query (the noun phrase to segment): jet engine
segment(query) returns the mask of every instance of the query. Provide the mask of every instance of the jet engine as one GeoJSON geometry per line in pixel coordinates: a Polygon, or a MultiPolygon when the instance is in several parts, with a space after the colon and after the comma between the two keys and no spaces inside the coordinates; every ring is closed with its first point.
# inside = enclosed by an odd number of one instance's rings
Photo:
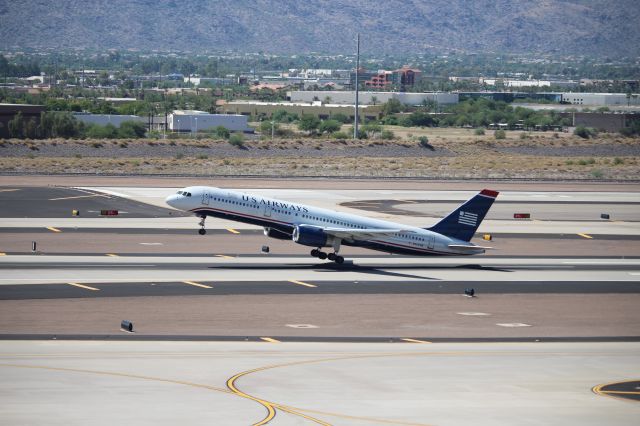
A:
{"type": "Polygon", "coordinates": [[[293,241],[299,244],[314,247],[325,247],[332,246],[333,244],[334,237],[325,233],[322,228],[310,225],[299,225],[294,228],[292,236],[293,241]]]}
{"type": "Polygon", "coordinates": [[[289,240],[292,238],[291,234],[284,232],[278,230],[273,228],[265,227],[264,230],[264,235],[271,238],[283,240],[289,240]]]}

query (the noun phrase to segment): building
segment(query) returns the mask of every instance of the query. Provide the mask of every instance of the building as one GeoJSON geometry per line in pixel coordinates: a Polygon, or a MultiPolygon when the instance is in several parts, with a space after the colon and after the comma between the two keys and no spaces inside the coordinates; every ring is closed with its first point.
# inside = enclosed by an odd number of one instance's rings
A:
{"type": "Polygon", "coordinates": [[[104,126],[111,123],[113,126],[118,127],[124,122],[132,121],[147,124],[148,120],[147,118],[134,115],[123,115],[101,114],[95,114],[80,112],[74,112],[73,115],[75,119],[86,124],[94,124],[104,126]]]}
{"type": "Polygon", "coordinates": [[[191,83],[197,86],[204,84],[214,86],[226,86],[233,85],[238,83],[238,78],[228,78],[210,77],[206,77],[193,76],[189,77],[184,77],[184,83],[191,83]]]}
{"type": "Polygon", "coordinates": [[[193,110],[177,110],[169,114],[167,123],[169,131],[178,132],[197,132],[215,128],[219,126],[224,127],[230,131],[250,133],[254,130],[248,126],[248,121],[247,116],[239,114],[211,114],[206,112],[193,110]]]}
{"type": "MultiPolygon", "coordinates": [[[[300,116],[305,115],[313,115],[321,119],[327,119],[336,114],[341,114],[347,116],[350,120],[354,120],[354,106],[341,104],[324,104],[320,102],[311,102],[307,103],[299,102],[266,102],[244,101],[233,101],[222,104],[223,111],[228,114],[238,114],[246,116],[251,116],[255,119],[264,118],[270,118],[274,112],[281,110],[300,116]]],[[[366,120],[378,120],[382,115],[382,105],[364,105],[359,108],[359,117],[362,122],[366,120]]]]}
{"type": "Polygon", "coordinates": [[[640,97],[638,94],[612,93],[577,93],[569,92],[567,93],[562,93],[561,102],[566,104],[592,106],[621,106],[640,105],[640,97]]]}
{"type": "Polygon", "coordinates": [[[38,124],[40,121],[40,116],[45,110],[45,106],[41,105],[15,104],[0,103],[0,137],[5,138],[10,137],[8,127],[8,123],[15,118],[18,113],[22,113],[23,120],[29,120],[34,119],[38,124]]]}
{"type": "Polygon", "coordinates": [[[398,85],[403,90],[408,87],[412,87],[420,81],[422,74],[420,70],[405,66],[400,69],[396,70],[392,72],[394,84],[398,85]]]}
{"type": "Polygon", "coordinates": [[[640,113],[615,113],[607,112],[603,113],[597,112],[562,112],[559,116],[571,118],[573,127],[581,126],[594,128],[594,129],[605,132],[618,132],[622,129],[630,126],[631,122],[640,120],[640,113]]]}
{"type": "MultiPolygon", "coordinates": [[[[406,105],[420,105],[426,102],[434,102],[441,105],[446,105],[457,104],[459,100],[458,93],[435,92],[421,93],[399,92],[359,92],[359,103],[362,105],[377,105],[386,103],[389,99],[396,99],[400,102],[406,105]]],[[[299,102],[308,103],[320,101],[324,103],[342,105],[349,105],[353,106],[355,103],[355,91],[292,91],[287,93],[287,98],[292,102],[299,102]]]]}
{"type": "MultiPolygon", "coordinates": [[[[399,69],[391,71],[384,70],[374,71],[370,71],[360,68],[358,74],[358,81],[360,85],[367,89],[390,89],[394,87],[400,90],[404,90],[415,85],[421,78],[422,74],[420,70],[415,69],[405,66],[399,69]]],[[[356,74],[353,70],[350,74],[350,86],[355,89],[355,80],[356,74]]]]}

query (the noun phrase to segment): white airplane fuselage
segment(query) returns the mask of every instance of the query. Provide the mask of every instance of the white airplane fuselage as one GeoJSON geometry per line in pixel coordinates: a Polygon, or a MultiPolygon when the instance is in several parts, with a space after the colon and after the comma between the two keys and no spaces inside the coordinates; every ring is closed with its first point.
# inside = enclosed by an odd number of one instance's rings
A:
{"type": "MultiPolygon", "coordinates": [[[[374,250],[392,253],[429,256],[436,255],[464,255],[484,253],[485,249],[469,242],[423,228],[315,207],[299,203],[279,200],[215,187],[191,186],[180,190],[166,199],[167,204],[177,209],[190,212],[197,216],[204,218],[211,216],[264,227],[265,235],[274,238],[293,241],[299,244],[317,248],[332,247],[337,255],[341,245],[363,247],[374,250]]],[[[459,221],[464,224],[469,221],[462,211],[459,221]]],[[[340,258],[339,264],[345,259],[340,258]]]]}

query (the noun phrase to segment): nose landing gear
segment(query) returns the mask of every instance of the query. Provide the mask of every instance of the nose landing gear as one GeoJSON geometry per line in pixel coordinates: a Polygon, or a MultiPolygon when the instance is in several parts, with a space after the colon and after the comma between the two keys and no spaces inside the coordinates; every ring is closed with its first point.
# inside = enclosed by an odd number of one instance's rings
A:
{"type": "Polygon", "coordinates": [[[205,223],[206,216],[201,216],[201,221],[200,219],[199,226],[202,228],[198,230],[199,235],[204,235],[206,234],[205,223]]]}

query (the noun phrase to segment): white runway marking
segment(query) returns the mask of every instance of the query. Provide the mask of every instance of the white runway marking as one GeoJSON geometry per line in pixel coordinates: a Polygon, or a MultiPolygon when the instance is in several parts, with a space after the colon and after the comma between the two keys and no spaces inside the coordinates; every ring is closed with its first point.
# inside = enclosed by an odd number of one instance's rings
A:
{"type": "Polygon", "coordinates": [[[496,325],[503,327],[509,327],[513,328],[518,327],[531,327],[531,325],[523,323],[497,323],[496,325]]]}

